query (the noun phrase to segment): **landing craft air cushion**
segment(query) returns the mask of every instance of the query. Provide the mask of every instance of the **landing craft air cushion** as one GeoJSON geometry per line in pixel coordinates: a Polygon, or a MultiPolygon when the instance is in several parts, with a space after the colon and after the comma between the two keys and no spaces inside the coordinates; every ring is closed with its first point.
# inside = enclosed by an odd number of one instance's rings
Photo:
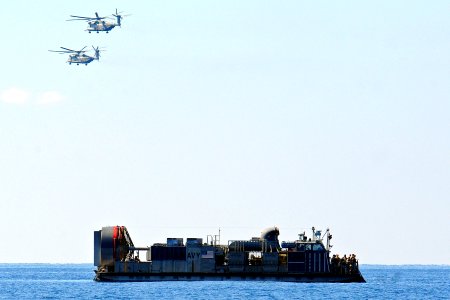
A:
{"type": "Polygon", "coordinates": [[[278,239],[279,231],[275,226],[262,231],[260,237],[255,237],[249,240],[234,240],[228,241],[228,245],[220,245],[220,234],[208,236],[205,244],[202,238],[188,238],[184,244],[184,238],[167,238],[167,243],[156,243],[149,247],[135,247],[125,226],[110,226],[94,232],[94,263],[97,267],[95,281],[161,281],[230,280],[263,280],[297,282],[366,282],[359,270],[358,261],[355,255],[345,256],[341,258],[335,254],[330,260],[330,243],[331,235],[328,230],[322,235],[321,231],[312,228],[312,236],[308,238],[303,232],[297,240],[279,243],[278,239]],[[145,252],[145,259],[140,255],[145,252]],[[326,243],[322,243],[325,237],[326,243]]]}

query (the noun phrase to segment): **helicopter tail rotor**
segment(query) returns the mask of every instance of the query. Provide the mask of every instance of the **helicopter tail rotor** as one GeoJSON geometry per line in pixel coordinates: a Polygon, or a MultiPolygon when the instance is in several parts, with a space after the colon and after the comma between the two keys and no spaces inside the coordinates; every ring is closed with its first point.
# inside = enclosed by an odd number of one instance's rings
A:
{"type": "Polygon", "coordinates": [[[122,15],[123,12],[118,12],[117,8],[116,7],[115,14],[112,14],[115,18],[116,16],[117,24],[120,28],[121,26],[121,20],[124,19],[122,18],[130,15],[122,15]]]}
{"type": "Polygon", "coordinates": [[[100,52],[102,51],[106,51],[104,49],[100,49],[97,45],[97,47],[92,46],[93,49],[95,53],[95,59],[98,60],[99,60],[100,56],[100,52]]]}
{"type": "Polygon", "coordinates": [[[115,16],[117,20],[117,24],[120,28],[121,26],[121,19],[123,18],[122,15],[119,14],[117,10],[117,7],[114,15],[113,13],[113,16],[115,16]]]}
{"type": "Polygon", "coordinates": [[[94,49],[96,59],[99,60],[100,56],[100,51],[98,45],[96,48],[93,46],[92,45],[93,51],[94,49]]]}

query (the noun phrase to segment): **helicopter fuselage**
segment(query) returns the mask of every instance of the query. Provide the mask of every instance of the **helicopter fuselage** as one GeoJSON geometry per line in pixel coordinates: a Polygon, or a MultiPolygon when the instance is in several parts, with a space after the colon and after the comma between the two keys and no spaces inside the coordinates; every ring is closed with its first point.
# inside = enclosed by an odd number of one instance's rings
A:
{"type": "Polygon", "coordinates": [[[76,63],[77,65],[80,64],[85,64],[85,66],[97,58],[84,54],[71,54],[68,59],[67,61],[69,64],[76,63]]]}
{"type": "Polygon", "coordinates": [[[89,21],[88,23],[88,27],[86,30],[90,33],[94,31],[98,32],[103,31],[108,32],[118,25],[115,23],[108,22],[104,21],[99,21],[95,20],[97,21],[89,21]]]}

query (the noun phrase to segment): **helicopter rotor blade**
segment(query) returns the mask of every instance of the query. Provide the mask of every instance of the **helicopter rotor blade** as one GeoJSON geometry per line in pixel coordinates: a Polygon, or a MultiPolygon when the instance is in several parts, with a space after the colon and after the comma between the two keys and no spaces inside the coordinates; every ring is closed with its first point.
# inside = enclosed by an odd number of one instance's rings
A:
{"type": "Polygon", "coordinates": [[[73,18],[86,19],[92,19],[92,17],[87,17],[72,15],[69,16],[73,18]]]}
{"type": "Polygon", "coordinates": [[[77,52],[74,50],[62,47],[59,48],[66,50],[67,51],[73,52],[77,52]]]}
{"type": "Polygon", "coordinates": [[[59,47],[65,51],[57,50],[59,51],[51,51],[53,52],[70,53],[78,53],[78,54],[86,52],[86,50],[83,50],[87,47],[86,46],[84,47],[80,50],[76,51],[78,50],[74,50],[67,48],[63,47],[59,47]]]}
{"type": "Polygon", "coordinates": [[[72,51],[68,51],[54,50],[47,50],[50,52],[55,52],[60,54],[71,53],[72,53],[72,51]]]}
{"type": "Polygon", "coordinates": [[[72,15],[69,16],[76,19],[69,19],[66,21],[76,21],[78,20],[83,21],[100,20],[106,18],[104,17],[99,17],[98,13],[94,13],[96,14],[96,17],[88,17],[72,15]]]}

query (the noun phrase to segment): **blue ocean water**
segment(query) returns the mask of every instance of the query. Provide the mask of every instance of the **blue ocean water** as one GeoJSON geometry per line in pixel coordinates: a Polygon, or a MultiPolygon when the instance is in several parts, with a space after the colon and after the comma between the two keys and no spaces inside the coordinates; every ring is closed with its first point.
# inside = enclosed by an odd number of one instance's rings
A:
{"type": "Polygon", "coordinates": [[[67,298],[86,299],[154,299],[160,298],[169,299],[341,299],[450,299],[450,266],[386,266],[362,265],[360,268],[367,282],[363,284],[354,283],[348,284],[317,283],[313,284],[298,283],[260,282],[251,281],[243,282],[226,281],[222,282],[165,282],[129,283],[101,283],[93,281],[94,273],[94,266],[87,264],[76,265],[52,264],[0,264],[0,299],[34,299],[38,298],[55,299],[67,298]]]}

